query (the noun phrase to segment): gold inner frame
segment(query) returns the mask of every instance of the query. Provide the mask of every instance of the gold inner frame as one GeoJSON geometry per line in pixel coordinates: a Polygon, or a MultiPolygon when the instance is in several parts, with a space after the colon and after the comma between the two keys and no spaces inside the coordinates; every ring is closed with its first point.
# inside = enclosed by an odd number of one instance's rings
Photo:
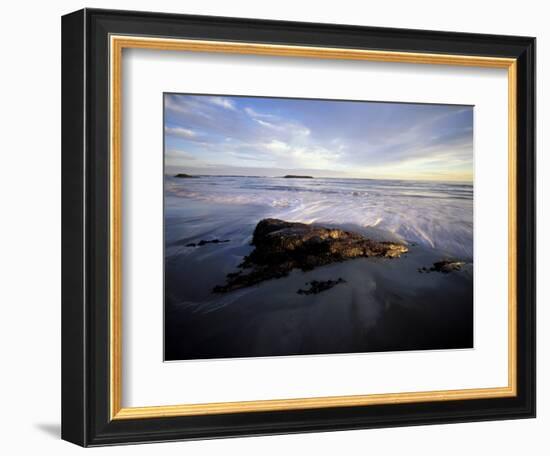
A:
{"type": "Polygon", "coordinates": [[[517,115],[517,59],[461,55],[452,55],[365,50],[264,44],[111,35],[110,41],[110,263],[110,419],[126,419],[168,417],[246,412],[306,409],[351,406],[510,397],[517,395],[517,291],[516,287],[517,255],[517,205],[516,201],[517,159],[516,125],[517,115]],[[219,53],[246,54],[324,59],[357,60],[496,68],[503,68],[508,70],[508,325],[508,385],[504,387],[416,392],[282,399],[235,402],[185,404],[166,406],[122,407],[122,338],[121,334],[122,324],[122,184],[121,165],[122,149],[121,140],[122,52],[126,48],[219,53]]]}

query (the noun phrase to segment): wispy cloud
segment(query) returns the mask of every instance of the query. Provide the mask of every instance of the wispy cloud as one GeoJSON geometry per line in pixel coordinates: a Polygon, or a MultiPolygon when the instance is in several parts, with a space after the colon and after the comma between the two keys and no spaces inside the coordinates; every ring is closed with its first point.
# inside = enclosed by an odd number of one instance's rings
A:
{"type": "Polygon", "coordinates": [[[258,119],[275,119],[278,117],[273,114],[269,113],[263,113],[255,111],[253,108],[249,107],[244,107],[244,112],[252,118],[257,120],[258,119]]]}
{"type": "Polygon", "coordinates": [[[214,105],[222,107],[226,109],[232,110],[236,110],[234,102],[230,99],[225,97],[213,96],[215,97],[208,97],[208,101],[214,105]]]}
{"type": "Polygon", "coordinates": [[[193,131],[193,130],[181,127],[165,127],[165,134],[170,136],[174,136],[187,139],[194,138],[198,135],[193,131]]]}

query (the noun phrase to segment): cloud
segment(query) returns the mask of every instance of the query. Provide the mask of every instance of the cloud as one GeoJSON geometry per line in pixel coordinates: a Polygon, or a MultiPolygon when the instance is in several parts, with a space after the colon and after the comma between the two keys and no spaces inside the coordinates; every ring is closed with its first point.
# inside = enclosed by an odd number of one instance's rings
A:
{"type": "Polygon", "coordinates": [[[300,145],[294,145],[278,140],[271,140],[270,142],[258,145],[257,149],[264,149],[275,156],[275,165],[281,167],[287,166],[296,167],[308,167],[312,169],[321,169],[327,167],[335,167],[339,166],[336,162],[340,156],[338,151],[317,145],[312,144],[300,145]]]}
{"type": "Polygon", "coordinates": [[[172,149],[168,149],[166,152],[166,157],[181,159],[194,161],[198,159],[194,156],[192,154],[182,150],[172,149]]]}
{"type": "Polygon", "coordinates": [[[233,101],[227,98],[223,97],[216,96],[214,97],[209,97],[208,100],[211,104],[231,110],[237,110],[233,101]]]}
{"type": "Polygon", "coordinates": [[[187,112],[187,109],[185,109],[185,104],[177,102],[181,98],[179,98],[173,95],[166,95],[164,101],[164,108],[167,110],[178,112],[187,112]]]}
{"type": "Polygon", "coordinates": [[[279,153],[288,152],[291,148],[288,144],[284,142],[279,140],[274,139],[269,142],[265,144],[264,145],[265,148],[276,153],[279,153]]]}
{"type": "Polygon", "coordinates": [[[259,119],[257,118],[264,119],[272,119],[276,118],[276,116],[272,114],[265,113],[261,113],[249,107],[244,107],[244,112],[254,119],[259,119]]]}
{"type": "Polygon", "coordinates": [[[306,136],[312,132],[306,127],[299,124],[286,121],[277,115],[260,112],[248,107],[243,110],[254,122],[263,127],[281,132],[284,131],[291,135],[306,136]]]}
{"type": "Polygon", "coordinates": [[[263,127],[280,132],[284,132],[288,135],[296,137],[303,136],[309,136],[311,132],[308,128],[302,125],[290,123],[280,122],[269,122],[259,119],[255,119],[255,123],[256,122],[263,127]]]}
{"type": "Polygon", "coordinates": [[[266,121],[261,119],[254,119],[258,124],[263,126],[266,127],[276,129],[281,129],[283,128],[277,125],[266,121]]]}
{"type": "Polygon", "coordinates": [[[165,127],[165,134],[179,137],[187,139],[195,138],[198,135],[193,130],[181,127],[165,127]]]}

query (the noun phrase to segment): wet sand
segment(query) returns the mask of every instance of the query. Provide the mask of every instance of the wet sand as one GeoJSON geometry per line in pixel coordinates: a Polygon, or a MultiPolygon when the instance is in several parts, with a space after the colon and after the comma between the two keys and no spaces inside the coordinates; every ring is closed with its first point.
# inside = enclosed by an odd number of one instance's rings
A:
{"type": "MultiPolygon", "coordinates": [[[[254,286],[222,294],[212,292],[213,287],[224,283],[226,274],[234,272],[244,256],[251,252],[250,239],[255,225],[263,216],[258,207],[208,207],[208,213],[223,212],[223,218],[207,217],[210,222],[206,225],[202,206],[186,205],[185,221],[172,209],[166,221],[165,306],[165,361],[174,360],[395,351],[473,348],[473,266],[468,262],[461,270],[445,274],[437,272],[421,273],[417,270],[449,257],[445,252],[415,244],[409,245],[409,252],[400,258],[360,258],[316,268],[310,271],[293,270],[288,277],[266,281],[254,286]],[[298,294],[311,281],[336,280],[340,278],[346,281],[318,294],[298,294]],[[199,247],[185,246],[200,239],[230,239],[228,243],[208,244],[199,247]],[[198,222],[194,229],[194,216],[198,222]]],[[[377,230],[343,225],[344,229],[354,229],[379,240],[393,240],[392,234],[377,230]]]]}

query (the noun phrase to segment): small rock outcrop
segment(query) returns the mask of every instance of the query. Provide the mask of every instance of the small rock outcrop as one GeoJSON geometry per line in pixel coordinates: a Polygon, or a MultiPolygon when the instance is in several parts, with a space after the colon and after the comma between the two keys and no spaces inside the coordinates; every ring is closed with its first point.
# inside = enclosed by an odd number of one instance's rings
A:
{"type": "Polygon", "coordinates": [[[464,261],[452,260],[441,260],[443,261],[435,262],[429,269],[425,267],[419,268],[417,272],[423,273],[438,272],[442,273],[447,274],[454,271],[460,271],[466,263],[464,261]]]}
{"type": "Polygon", "coordinates": [[[252,244],[256,247],[244,260],[239,267],[239,271],[227,275],[226,284],[214,287],[213,292],[227,292],[257,284],[263,281],[286,276],[292,269],[311,270],[316,267],[360,257],[377,257],[396,258],[409,250],[405,245],[393,242],[380,242],[369,239],[360,234],[339,229],[301,223],[289,222],[277,219],[264,219],[259,222],[254,230],[252,244]]]}
{"type": "Polygon", "coordinates": [[[209,244],[213,244],[226,243],[231,241],[229,239],[223,240],[218,239],[214,239],[212,240],[200,240],[199,242],[195,243],[189,243],[184,246],[189,247],[195,247],[199,246],[200,247],[209,244]]]}
{"type": "Polygon", "coordinates": [[[174,176],[174,177],[179,178],[194,178],[197,176],[193,176],[185,173],[179,173],[174,176]]]}
{"type": "Polygon", "coordinates": [[[431,271],[446,273],[449,273],[453,271],[457,271],[461,270],[465,263],[464,261],[450,260],[445,260],[434,263],[431,269],[431,271]]]}
{"type": "Polygon", "coordinates": [[[330,289],[337,285],[342,283],[346,283],[345,279],[339,278],[336,280],[332,280],[320,281],[314,280],[305,284],[310,286],[308,289],[300,289],[296,292],[299,294],[308,295],[313,294],[317,294],[330,289]]]}

